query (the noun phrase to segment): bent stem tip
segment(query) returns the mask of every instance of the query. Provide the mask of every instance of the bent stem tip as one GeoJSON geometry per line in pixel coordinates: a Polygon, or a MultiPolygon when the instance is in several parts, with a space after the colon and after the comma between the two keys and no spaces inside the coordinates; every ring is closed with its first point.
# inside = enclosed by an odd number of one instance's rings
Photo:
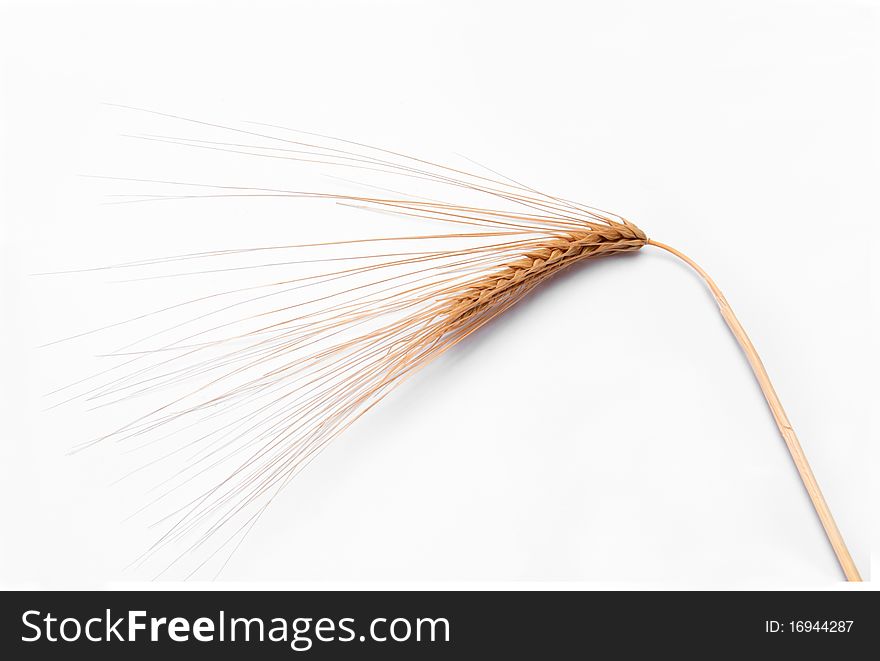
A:
{"type": "Polygon", "coordinates": [[[862,579],[831,513],[796,435],[788,419],[756,349],[719,288],[707,273],[691,259],[679,251],[665,244],[648,239],[646,243],[666,251],[681,259],[699,274],[709,288],[718,304],[721,314],[746,356],[770,409],[803,483],[847,580],[859,583],[862,579]]]}

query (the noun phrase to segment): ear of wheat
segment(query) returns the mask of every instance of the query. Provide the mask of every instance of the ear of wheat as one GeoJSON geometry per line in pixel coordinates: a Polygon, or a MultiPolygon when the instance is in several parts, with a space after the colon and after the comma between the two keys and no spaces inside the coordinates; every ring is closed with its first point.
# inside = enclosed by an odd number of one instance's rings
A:
{"type": "Polygon", "coordinates": [[[237,548],[274,496],[329,443],[412,374],[494,319],[550,278],[578,262],[635,251],[649,245],[666,250],[692,266],[714,294],[723,317],[745,353],[848,581],[861,579],[755,349],[717,286],[699,266],[675,249],[647,238],[644,232],[624,217],[536,191],[501,175],[483,176],[357,143],[271,126],[243,130],[154,112],[194,126],[220,130],[234,139],[215,140],[141,134],[140,138],[189,148],[308,163],[425,182],[490,202],[463,204],[404,195],[383,197],[134,179],[145,185],[174,185],[175,193],[143,196],[142,201],[220,197],[281,197],[335,202],[447,228],[439,233],[201,253],[113,266],[120,269],[187,264],[270,251],[291,252],[305,258],[268,264],[291,270],[338,261],[343,267],[224,291],[174,304],[137,319],[201,305],[200,312],[124,347],[121,364],[63,390],[76,389],[66,400],[82,397],[104,403],[177,388],[178,393],[143,416],[81,447],[105,440],[167,444],[163,460],[186,459],[161,485],[156,501],[166,501],[184,485],[202,481],[201,495],[173,508],[163,519],[167,529],[138,561],[142,563],[175,542],[184,548],[169,566],[199,551],[205,552],[190,576],[221,551],[237,548]],[[414,248],[395,252],[363,253],[362,248],[393,242],[414,248]],[[330,249],[342,250],[341,257],[323,257],[330,249]],[[241,314],[231,322],[220,320],[235,310],[241,314]]]}

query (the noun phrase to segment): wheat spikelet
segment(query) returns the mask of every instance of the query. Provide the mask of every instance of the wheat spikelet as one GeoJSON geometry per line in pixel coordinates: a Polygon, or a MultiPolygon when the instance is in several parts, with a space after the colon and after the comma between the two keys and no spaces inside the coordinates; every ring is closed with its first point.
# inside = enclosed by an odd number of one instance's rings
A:
{"type": "Polygon", "coordinates": [[[639,228],[624,219],[621,223],[612,222],[606,229],[593,230],[563,234],[540,243],[519,259],[503,266],[498,270],[479,280],[467,284],[464,293],[452,301],[448,315],[450,331],[472,315],[491,307],[504,298],[528,291],[536,285],[567,267],[585,259],[638,250],[646,244],[647,237],[639,228]]]}

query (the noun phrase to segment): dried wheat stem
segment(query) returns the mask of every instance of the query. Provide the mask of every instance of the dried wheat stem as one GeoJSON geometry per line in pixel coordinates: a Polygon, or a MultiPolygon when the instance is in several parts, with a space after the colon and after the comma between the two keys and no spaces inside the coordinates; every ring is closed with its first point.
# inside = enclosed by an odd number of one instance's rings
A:
{"type": "Polygon", "coordinates": [[[829,509],[797,437],[789,421],[761,360],[754,346],[723,294],[708,274],[691,259],[679,251],[662,243],[647,239],[646,243],[667,251],[684,261],[698,273],[708,286],[717,302],[722,316],[745,354],[754,373],[800,476],[847,580],[857,582],[862,580],[860,575],[829,509]]]}

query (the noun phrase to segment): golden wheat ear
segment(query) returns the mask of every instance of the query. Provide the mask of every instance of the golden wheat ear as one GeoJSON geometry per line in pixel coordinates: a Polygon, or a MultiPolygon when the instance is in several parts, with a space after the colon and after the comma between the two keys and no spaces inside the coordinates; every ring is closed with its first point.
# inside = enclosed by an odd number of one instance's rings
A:
{"type": "Polygon", "coordinates": [[[78,381],[79,396],[102,404],[177,389],[160,405],[101,438],[167,447],[160,460],[179,460],[170,476],[160,484],[156,501],[166,502],[185,485],[199,484],[198,495],[172,508],[163,519],[167,529],[139,561],[146,561],[171,544],[188,540],[172,565],[198,551],[205,556],[191,574],[224,549],[235,549],[274,497],[319,452],[408,377],[510,308],[541,284],[575,263],[655,246],[685,261],[703,278],[720,306],[721,313],[746,355],[848,581],[861,579],[754,347],[717,286],[701,268],[677,250],[648,238],[640,228],[618,215],[540,192],[497,174],[480,175],[358,143],[271,127],[240,129],[164,115],[169,118],[223,132],[227,139],[202,139],[149,135],[142,138],[187,148],[301,162],[431,184],[439,193],[429,198],[407,195],[377,196],[132,179],[146,185],[173,185],[175,194],[144,196],[143,201],[216,197],[279,197],[334,202],[444,229],[403,236],[208,252],[116,265],[117,269],[197,264],[197,270],[161,276],[208,274],[237,269],[283,268],[285,276],[180,302],[145,314],[132,321],[198,307],[199,312],[129,344],[120,354],[124,362],[99,374],[98,385],[78,381]],[[268,252],[285,255],[283,260],[218,269],[205,264],[268,252]],[[473,200],[466,203],[444,200],[449,190],[473,200]],[[217,540],[220,529],[232,532],[217,540]]]}

